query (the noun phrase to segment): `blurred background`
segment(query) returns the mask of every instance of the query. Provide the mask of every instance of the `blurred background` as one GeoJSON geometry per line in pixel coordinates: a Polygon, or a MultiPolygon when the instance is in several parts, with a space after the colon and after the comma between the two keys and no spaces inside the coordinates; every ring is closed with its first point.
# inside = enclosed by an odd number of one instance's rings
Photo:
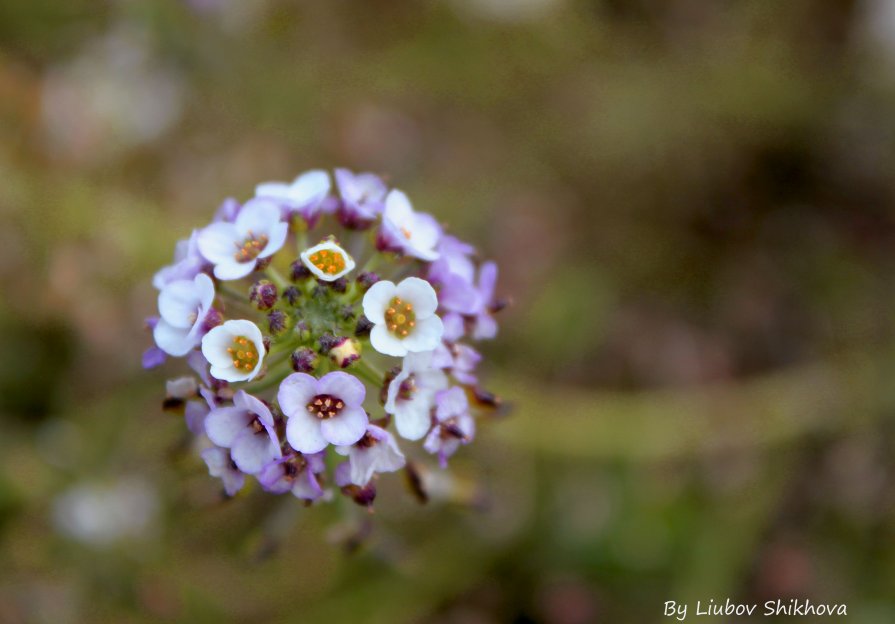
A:
{"type": "Polygon", "coordinates": [[[117,622],[635,623],[661,621],[665,600],[758,602],[793,597],[848,604],[849,623],[895,622],[895,276],[895,4],[886,0],[808,1],[445,0],[440,2],[233,0],[3,0],[0,14],[0,622],[117,622]],[[501,265],[500,294],[514,297],[497,340],[484,346],[487,385],[514,406],[508,417],[483,424],[477,442],[459,453],[449,474],[432,474],[430,504],[416,504],[398,477],[382,480],[375,516],[325,505],[316,509],[254,491],[227,502],[187,443],[182,418],[161,411],[165,379],[187,370],[177,362],[147,374],[140,369],[140,353],[151,343],[142,321],[156,309],[151,274],[172,257],[174,242],[209,218],[223,197],[247,198],[258,181],[290,178],[307,168],[337,166],[379,172],[501,265]]]}

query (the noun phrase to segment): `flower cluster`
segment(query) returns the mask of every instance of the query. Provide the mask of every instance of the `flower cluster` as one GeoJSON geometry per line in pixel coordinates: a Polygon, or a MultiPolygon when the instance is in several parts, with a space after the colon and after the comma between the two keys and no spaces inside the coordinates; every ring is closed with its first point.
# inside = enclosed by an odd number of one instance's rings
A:
{"type": "Polygon", "coordinates": [[[183,409],[189,430],[203,440],[202,456],[212,476],[220,478],[227,495],[235,495],[253,476],[264,490],[312,501],[326,497],[331,485],[363,506],[373,503],[377,474],[402,470],[408,463],[396,437],[417,442],[445,468],[450,457],[475,437],[477,417],[495,404],[494,396],[480,390],[475,370],[482,356],[467,342],[496,336],[495,313],[503,306],[494,296],[497,268],[493,262],[477,263],[475,248],[447,233],[432,216],[415,210],[404,192],[390,188],[376,175],[337,169],[332,177],[324,170],[309,171],[289,183],[272,182],[259,185],[249,201],[225,200],[210,223],[177,244],[174,262],[156,273],[153,283],[158,290],[158,316],[148,319],[155,343],[142,357],[146,369],[162,364],[168,356],[185,357],[195,375],[168,381],[166,404],[183,409]]]}

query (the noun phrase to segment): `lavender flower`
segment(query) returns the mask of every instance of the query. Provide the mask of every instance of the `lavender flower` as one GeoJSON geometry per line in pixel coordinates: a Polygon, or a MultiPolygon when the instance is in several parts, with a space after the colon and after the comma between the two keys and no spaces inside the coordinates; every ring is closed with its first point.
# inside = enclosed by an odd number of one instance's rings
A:
{"type": "Polygon", "coordinates": [[[292,454],[281,457],[266,465],[258,475],[259,482],[266,491],[276,494],[290,492],[297,498],[307,500],[315,500],[323,496],[323,491],[315,475],[325,470],[324,455],[319,453],[306,455],[292,454]]]}
{"type": "Polygon", "coordinates": [[[405,358],[402,370],[389,384],[384,408],[387,413],[394,415],[397,431],[403,437],[410,440],[418,440],[425,436],[431,425],[430,413],[437,392],[447,387],[448,383],[446,375],[440,370],[432,366],[432,352],[410,354],[405,358]]]}
{"type": "Polygon", "coordinates": [[[175,248],[174,263],[159,270],[153,278],[153,286],[161,291],[168,283],[179,280],[191,280],[200,272],[207,263],[200,253],[198,247],[198,231],[194,230],[189,239],[178,241],[175,248]]]}
{"type": "Polygon", "coordinates": [[[209,413],[205,420],[205,432],[211,441],[222,448],[229,448],[234,462],[241,471],[250,474],[256,474],[268,463],[282,456],[281,450],[275,430],[273,417],[269,409],[263,402],[239,389],[234,396],[233,406],[216,408],[209,413]]]}
{"type": "Polygon", "coordinates": [[[215,289],[212,281],[206,274],[198,274],[191,280],[176,280],[165,285],[159,295],[158,302],[160,317],[154,328],[153,335],[158,347],[167,354],[175,356],[183,356],[199,344],[202,337],[202,330],[206,317],[211,310],[215,295],[215,289]]]}
{"type": "Polygon", "coordinates": [[[214,276],[221,280],[230,280],[242,278],[250,274],[255,268],[257,261],[271,256],[283,246],[288,232],[288,225],[281,221],[280,211],[276,204],[268,200],[254,199],[246,203],[237,215],[234,223],[224,222],[213,223],[200,232],[198,239],[199,249],[203,256],[215,265],[214,276]]]}
{"type": "Polygon", "coordinates": [[[388,249],[393,249],[407,255],[427,261],[436,260],[439,256],[436,246],[441,235],[441,228],[431,215],[415,212],[407,196],[401,191],[395,189],[390,192],[386,198],[382,227],[380,232],[381,244],[388,249]]]}
{"type": "Polygon", "coordinates": [[[298,214],[308,223],[309,227],[313,226],[324,207],[324,203],[331,188],[330,178],[326,171],[320,170],[311,170],[297,177],[292,183],[272,182],[263,183],[256,187],[256,197],[271,199],[281,206],[284,214],[287,218],[293,214],[298,214]]]}
{"type": "Polygon", "coordinates": [[[442,344],[437,347],[433,355],[432,366],[442,369],[446,369],[458,382],[469,385],[475,385],[478,380],[474,373],[476,368],[482,357],[480,353],[468,345],[458,343],[450,345],[442,344]]]}
{"type": "Polygon", "coordinates": [[[335,449],[339,454],[348,456],[350,464],[350,480],[354,485],[363,486],[369,482],[375,473],[392,472],[399,470],[405,465],[406,461],[393,436],[385,430],[374,425],[369,425],[364,436],[353,445],[348,447],[342,446],[335,449]]]}
{"type": "Polygon", "coordinates": [[[287,419],[286,437],[291,447],[302,453],[314,453],[322,451],[330,444],[339,445],[355,444],[365,433],[368,422],[368,417],[362,406],[366,391],[364,384],[351,375],[341,372],[330,372],[319,380],[305,373],[292,373],[281,383],[278,394],[278,401],[287,419]]]}
{"type": "Polygon", "coordinates": [[[469,412],[469,404],[465,393],[462,388],[456,386],[449,389],[438,392],[435,397],[436,407],[435,413],[436,423],[424,442],[424,447],[429,453],[436,454],[442,467],[446,467],[448,458],[456,452],[460,445],[469,443],[473,438],[475,431],[475,422],[469,412]]]}
{"type": "Polygon", "coordinates": [[[210,447],[201,452],[201,456],[208,468],[210,476],[220,478],[224,487],[225,491],[228,496],[233,496],[244,486],[245,480],[245,475],[238,468],[231,458],[229,451],[225,449],[217,447],[210,447]]]}
{"type": "Polygon", "coordinates": [[[340,223],[348,228],[357,229],[368,227],[383,212],[385,200],[388,190],[386,184],[377,176],[371,173],[354,174],[349,169],[336,169],[334,173],[341,200],[337,213],[340,223]]]}

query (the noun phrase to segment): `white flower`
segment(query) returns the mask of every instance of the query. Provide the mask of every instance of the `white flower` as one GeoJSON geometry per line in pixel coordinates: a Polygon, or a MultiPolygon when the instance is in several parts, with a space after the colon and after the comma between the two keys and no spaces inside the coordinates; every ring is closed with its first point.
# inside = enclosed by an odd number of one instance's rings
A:
{"type": "Polygon", "coordinates": [[[202,353],[211,365],[209,372],[214,378],[229,382],[247,381],[256,377],[261,368],[265,353],[261,330],[249,320],[229,320],[211,330],[202,340],[202,353]]]}
{"type": "Polygon", "coordinates": [[[403,437],[410,440],[420,440],[429,431],[431,424],[431,410],[437,392],[448,387],[448,379],[444,372],[432,366],[433,352],[409,353],[404,360],[402,370],[389,385],[384,409],[387,413],[394,414],[397,431],[403,437]]]}
{"type": "Polygon", "coordinates": [[[351,446],[336,446],[336,452],[343,456],[348,455],[350,463],[350,479],[353,484],[362,487],[368,483],[375,473],[392,472],[399,470],[405,465],[406,461],[393,436],[381,428],[374,425],[369,425],[366,433],[358,442],[351,446]]]}
{"type": "Polygon", "coordinates": [[[153,331],[155,341],[159,348],[170,355],[179,357],[184,355],[200,343],[203,323],[212,306],[215,296],[214,284],[208,275],[200,272],[194,279],[173,281],[164,286],[159,295],[158,302],[160,317],[153,331]]]}
{"type": "Polygon", "coordinates": [[[444,329],[441,319],[435,314],[438,304],[437,296],[431,285],[425,280],[415,277],[408,277],[397,285],[390,281],[379,281],[368,290],[363,299],[363,308],[365,316],[374,324],[370,337],[373,348],[384,354],[398,357],[402,357],[411,352],[429,351],[437,347],[441,340],[444,329]]]}
{"type": "Polygon", "coordinates": [[[328,173],[323,170],[310,170],[298,176],[292,183],[270,182],[259,184],[255,189],[256,197],[273,199],[284,207],[289,212],[300,212],[307,220],[316,215],[320,208],[321,204],[330,192],[331,188],[331,181],[328,173]]]}
{"type": "Polygon", "coordinates": [[[427,261],[433,261],[439,258],[439,252],[435,249],[441,235],[441,228],[437,222],[431,215],[414,211],[408,198],[402,191],[395,189],[390,192],[386,198],[383,216],[383,230],[389,244],[395,246],[407,255],[427,261]]]}
{"type": "Polygon", "coordinates": [[[356,266],[355,262],[348,253],[337,244],[331,241],[325,241],[304,251],[300,255],[302,263],[318,278],[325,281],[334,281],[353,270],[356,266]]]}
{"type": "Polygon", "coordinates": [[[214,273],[217,278],[223,280],[239,279],[248,275],[254,270],[257,260],[267,258],[280,249],[286,240],[289,225],[281,220],[281,213],[277,205],[271,201],[257,198],[247,201],[233,223],[223,222],[212,223],[201,231],[198,238],[198,247],[202,255],[215,265],[214,273]]]}

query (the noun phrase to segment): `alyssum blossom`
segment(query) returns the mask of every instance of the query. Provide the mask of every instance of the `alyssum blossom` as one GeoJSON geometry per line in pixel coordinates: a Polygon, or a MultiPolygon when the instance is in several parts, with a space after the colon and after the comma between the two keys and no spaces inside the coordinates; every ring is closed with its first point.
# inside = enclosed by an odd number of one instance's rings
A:
{"type": "Polygon", "coordinates": [[[226,199],[209,222],[178,243],[174,263],[157,271],[152,284],[159,290],[157,315],[148,320],[155,343],[144,355],[144,366],[155,367],[168,356],[185,357],[194,375],[172,379],[167,386],[165,409],[183,412],[189,430],[199,439],[202,459],[229,497],[238,494],[252,477],[269,494],[290,494],[309,503],[328,500],[339,493],[364,506],[373,505],[380,475],[408,469],[434,455],[440,466],[472,440],[478,423],[497,402],[479,386],[477,368],[483,356],[468,341],[496,335],[496,264],[478,263],[475,248],[445,231],[434,217],[414,209],[408,197],[373,174],[337,169],[333,177],[323,169],[306,172],[290,183],[262,183],[247,200],[226,199]],[[418,443],[402,450],[399,439],[418,443]]]}

